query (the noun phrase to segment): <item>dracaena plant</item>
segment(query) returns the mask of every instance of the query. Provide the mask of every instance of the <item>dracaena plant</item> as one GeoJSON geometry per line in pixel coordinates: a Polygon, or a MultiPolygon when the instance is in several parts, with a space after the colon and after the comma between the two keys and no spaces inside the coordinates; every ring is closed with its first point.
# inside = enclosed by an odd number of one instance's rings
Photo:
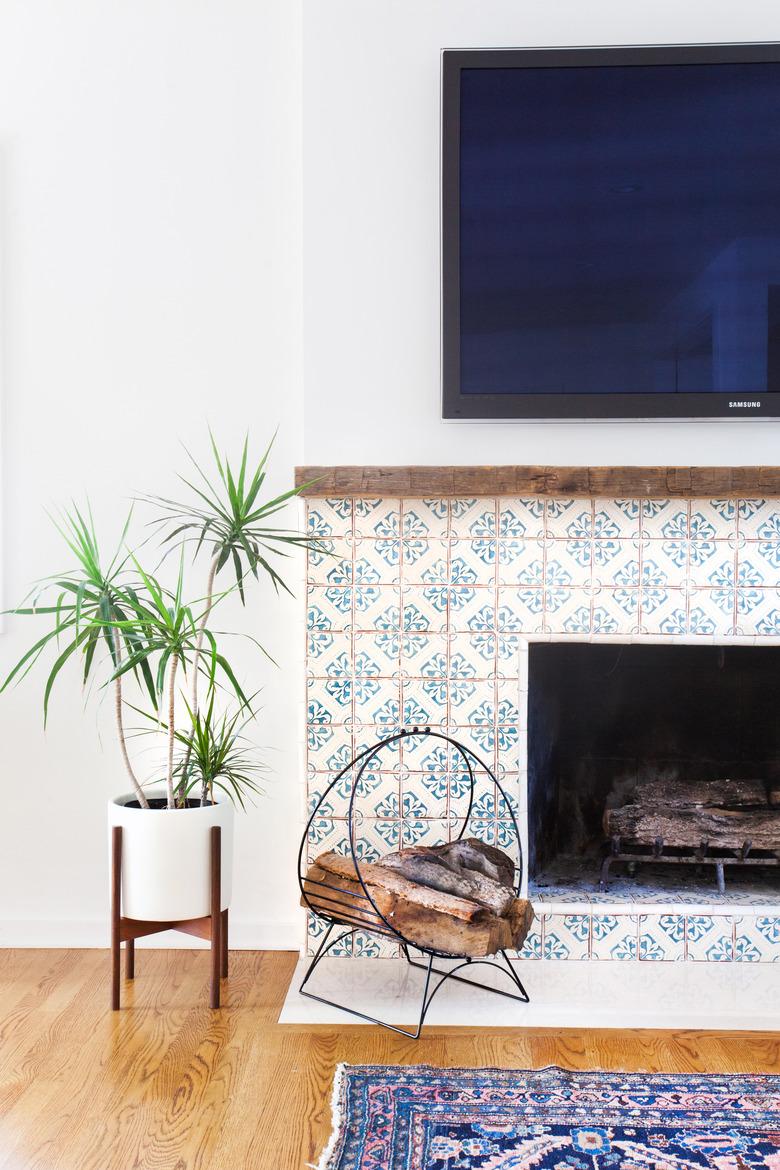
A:
{"type": "Polygon", "coordinates": [[[117,732],[124,765],[140,806],[150,807],[130,753],[124,718],[124,686],[129,679],[151,703],[154,719],[167,741],[166,784],[168,808],[185,805],[194,787],[200,790],[201,800],[212,799],[217,787],[240,803],[259,789],[255,778],[262,767],[254,762],[242,730],[254,711],[209,621],[221,599],[236,590],[244,603],[246,578],[267,575],[276,589],[289,590],[270,558],[309,544],[305,533],[268,526],[266,521],[304,488],[294,488],[268,501],[260,500],[271,446],[252,468],[246,441],[235,469],[210,438],[216,471],[214,483],[191,457],[199,482],[181,477],[195,497],[191,505],[148,497],[158,508],[164,546],[178,551],[178,569],[173,587],[164,585],[129,546],[130,513],[113,556],[104,562],[90,509],[68,509],[55,523],[75,562],[70,569],[41,580],[12,613],[48,620],[49,628],[18,661],[3,683],[2,690],[24,678],[50,650],[55,653],[44,685],[43,712],[46,723],[53,686],[71,658],[79,659],[84,688],[112,688],[117,732]],[[205,548],[209,555],[205,592],[194,603],[184,600],[185,547],[194,541],[194,562],[205,548]],[[177,727],[176,710],[180,683],[189,692],[185,728],[177,727]],[[233,573],[227,589],[217,592],[216,577],[227,564],[233,573]],[[216,698],[226,696],[235,706],[233,710],[217,711],[216,698]],[[204,711],[199,708],[199,681],[208,695],[204,711]]]}

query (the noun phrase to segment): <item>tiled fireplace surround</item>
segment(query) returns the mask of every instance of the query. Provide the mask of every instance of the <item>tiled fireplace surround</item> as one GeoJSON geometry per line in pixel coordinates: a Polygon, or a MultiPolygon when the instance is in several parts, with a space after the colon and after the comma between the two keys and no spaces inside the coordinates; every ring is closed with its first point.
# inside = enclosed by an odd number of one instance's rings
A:
{"type": "MultiPolygon", "coordinates": [[[[329,553],[309,552],[307,571],[307,796],[310,805],[358,749],[402,726],[429,725],[466,741],[495,768],[516,803],[520,825],[525,826],[527,658],[530,640],[770,644],[780,637],[780,503],[779,499],[445,498],[309,498],[306,502],[308,532],[320,538],[329,553]]],[[[534,893],[537,921],[520,957],[585,960],[752,962],[780,961],[780,893],[772,903],[749,894],[693,900],[690,894],[671,895],[667,904],[642,902],[629,892],[601,893],[534,893]]],[[[384,750],[379,768],[368,779],[360,834],[367,860],[402,844],[447,840],[463,781],[442,742],[427,741],[384,750]]],[[[345,780],[332,795],[311,830],[310,856],[331,848],[346,851],[345,780]]],[[[501,846],[507,828],[484,787],[471,825],[480,836],[501,846]]],[[[357,935],[340,949],[342,954],[385,955],[394,949],[372,937],[357,935]]]]}

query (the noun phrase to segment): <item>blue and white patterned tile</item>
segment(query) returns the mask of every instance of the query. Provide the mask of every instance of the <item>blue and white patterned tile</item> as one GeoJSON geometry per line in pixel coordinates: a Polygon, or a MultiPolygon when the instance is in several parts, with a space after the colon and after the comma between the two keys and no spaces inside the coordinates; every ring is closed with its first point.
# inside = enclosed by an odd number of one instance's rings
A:
{"type": "Polygon", "coordinates": [[[593,541],[592,552],[591,574],[594,584],[599,584],[605,587],[630,587],[640,585],[640,553],[638,541],[625,540],[593,541]]]}
{"type": "Polygon", "coordinates": [[[642,572],[647,584],[662,585],[669,587],[680,587],[687,581],[689,573],[689,564],[690,542],[682,540],[661,540],[642,538],[642,572]]]}
{"type": "Polygon", "coordinates": [[[418,814],[423,807],[420,801],[415,797],[405,798],[404,813],[400,826],[401,832],[401,847],[419,846],[432,847],[446,843],[452,839],[453,833],[453,821],[444,818],[430,819],[418,814]]]}
{"type": "Polygon", "coordinates": [[[642,633],[652,635],[684,635],[688,633],[687,595],[682,589],[647,587],[641,591],[640,625],[642,633]]]}
{"type": "Polygon", "coordinates": [[[466,538],[476,540],[495,538],[497,534],[497,501],[492,498],[455,498],[450,501],[450,534],[452,538],[466,538]]]}
{"type": "Polygon", "coordinates": [[[401,788],[402,793],[412,793],[425,809],[425,818],[446,819],[449,813],[451,784],[452,778],[449,774],[435,772],[413,773],[409,772],[402,777],[401,788]]]}
{"type": "Polygon", "coordinates": [[[598,914],[594,913],[591,917],[591,956],[592,960],[632,961],[638,958],[638,933],[639,927],[637,915],[628,915],[598,914]]]}
{"type": "Polygon", "coordinates": [[[456,677],[466,674],[475,679],[490,680],[494,678],[497,649],[496,635],[494,631],[489,630],[490,637],[486,637],[486,631],[479,630],[470,633],[458,632],[451,633],[448,638],[449,660],[452,667],[448,666],[448,672],[456,677]]]}
{"type": "Polygon", "coordinates": [[[355,499],[353,503],[354,511],[354,532],[356,537],[375,539],[397,540],[400,535],[400,515],[401,503],[400,499],[383,498],[379,499],[355,499]]]}
{"type": "Polygon", "coordinates": [[[316,543],[308,545],[306,549],[306,580],[311,583],[324,583],[328,568],[338,560],[351,558],[351,536],[340,537],[321,539],[316,543]]]}
{"type": "Polygon", "coordinates": [[[447,706],[448,680],[436,677],[425,679],[404,679],[402,685],[402,709],[401,722],[405,727],[420,726],[442,727],[447,721],[447,706]]]}
{"type": "Polygon", "coordinates": [[[555,634],[588,634],[591,630],[591,599],[580,589],[546,588],[544,592],[544,606],[543,631],[555,634]]]}
{"type": "Polygon", "coordinates": [[[555,539],[547,545],[544,573],[544,583],[550,586],[568,588],[583,586],[589,582],[593,574],[592,561],[593,542],[589,540],[561,540],[555,539]]]}
{"type": "Polygon", "coordinates": [[[310,585],[329,586],[351,586],[353,582],[353,570],[351,549],[342,557],[328,557],[307,565],[307,580],[310,585]]]}
{"type": "Polygon", "coordinates": [[[729,962],[734,959],[734,920],[731,916],[713,915],[686,915],[686,961],[729,962]]]}
{"type": "Polygon", "coordinates": [[[780,636],[780,592],[779,588],[759,589],[748,588],[736,590],[736,604],[737,612],[735,633],[747,636],[765,636],[776,637],[780,636]]]}
{"type": "Polygon", "coordinates": [[[352,649],[356,673],[369,673],[392,677],[397,675],[400,669],[400,640],[396,631],[363,631],[355,633],[352,640],[352,649]],[[377,669],[370,665],[372,662],[377,669]]]}
{"type": "MultiPolygon", "coordinates": [[[[308,953],[313,955],[322,939],[327,925],[324,920],[309,911],[307,918],[308,953]]],[[[353,953],[353,938],[351,934],[340,940],[337,933],[331,941],[333,945],[327,950],[328,957],[349,958],[353,953]]]]}
{"type": "Polygon", "coordinates": [[[402,501],[401,531],[403,536],[414,538],[424,537],[445,539],[448,535],[449,517],[449,501],[445,499],[426,498],[422,499],[407,498],[402,501]]]}
{"type": "Polygon", "coordinates": [[[727,541],[690,541],[688,578],[694,585],[711,588],[727,587],[734,584],[736,570],[736,553],[727,541]]]}
{"type": "Polygon", "coordinates": [[[355,543],[353,576],[356,582],[365,583],[398,584],[400,579],[400,542],[396,540],[375,540],[362,538],[355,543]]]}
{"type": "Polygon", "coordinates": [[[353,627],[355,631],[369,632],[393,628],[400,619],[400,606],[401,592],[399,586],[361,584],[354,587],[352,592],[353,608],[353,627]]]}
{"type": "MultiPolygon", "coordinates": [[[[348,675],[335,674],[326,678],[308,678],[307,683],[307,707],[310,711],[326,711],[328,716],[327,723],[344,724],[350,723],[352,718],[353,694],[352,677],[348,675]]],[[[310,714],[308,722],[320,722],[310,714]]]]}
{"type": "Polygon", "coordinates": [[[780,500],[776,498],[769,499],[745,499],[739,501],[739,532],[748,540],[763,540],[780,542],[780,500]]]}
{"type": "Polygon", "coordinates": [[[368,958],[395,958],[401,956],[401,949],[400,942],[395,940],[391,937],[363,931],[356,931],[352,938],[352,957],[368,958]]]}
{"type": "Polygon", "coordinates": [[[410,633],[416,632],[433,634],[442,633],[447,626],[447,597],[436,592],[432,598],[428,586],[405,585],[401,594],[403,601],[401,612],[401,628],[403,632],[410,633]]]}
{"type": "Polygon", "coordinates": [[[780,916],[760,916],[746,915],[735,919],[735,960],[739,962],[780,962],[780,916]]]}
{"type": "Polygon", "coordinates": [[[640,592],[637,588],[622,588],[616,589],[603,588],[594,593],[592,604],[592,632],[600,634],[616,634],[629,635],[639,631],[639,604],[640,592]]]}
{"type": "Polygon", "coordinates": [[[593,505],[591,500],[560,498],[554,498],[547,501],[545,524],[545,534],[547,538],[564,539],[575,541],[591,541],[593,534],[593,505]]]}
{"type": "Polygon", "coordinates": [[[446,635],[442,633],[434,634],[415,632],[404,633],[401,644],[400,667],[403,677],[419,677],[432,678],[437,676],[445,678],[447,673],[447,661],[448,645],[446,635]]]}
{"type": "Polygon", "coordinates": [[[520,727],[522,723],[519,685],[517,677],[510,679],[498,680],[495,685],[496,721],[502,724],[515,724],[520,727]]]}
{"type": "Polygon", "coordinates": [[[537,915],[532,924],[521,949],[515,952],[509,952],[511,956],[515,957],[520,960],[540,960],[542,957],[542,922],[537,910],[537,915]]]}
{"type": "MultiPolygon", "coordinates": [[[[327,655],[333,648],[339,642],[338,652],[351,645],[351,635],[346,631],[335,631],[324,625],[316,626],[307,629],[306,638],[306,657],[310,673],[317,673],[316,659],[323,655],[327,655]],[[340,643],[339,639],[345,639],[340,643]]],[[[316,615],[311,616],[316,620],[316,615]]]]}
{"type": "Polygon", "coordinates": [[[309,498],[306,502],[306,528],[307,534],[319,537],[343,536],[352,532],[352,500],[348,498],[309,498]]]}
{"type": "Polygon", "coordinates": [[[307,839],[307,852],[310,861],[322,853],[333,851],[344,856],[349,854],[349,838],[346,820],[318,816],[314,818],[308,832],[307,839]]]}
{"type": "Polygon", "coordinates": [[[655,539],[674,541],[687,540],[689,533],[688,502],[675,499],[644,499],[642,503],[642,517],[641,522],[643,535],[655,539]]]}
{"type": "Polygon", "coordinates": [[[544,546],[536,540],[498,540],[498,556],[497,577],[499,585],[538,586],[544,582],[544,546]]]}
{"type": "Polygon", "coordinates": [[[511,497],[499,499],[498,526],[498,536],[513,539],[523,538],[528,541],[543,537],[545,528],[545,514],[544,499],[540,497],[532,498],[511,497]]]}
{"type": "Polygon", "coordinates": [[[733,533],[736,525],[737,511],[737,501],[732,499],[717,500],[692,499],[690,503],[690,517],[689,528],[690,538],[695,541],[728,540],[733,533]]]}
{"type": "Polygon", "coordinates": [[[459,538],[452,541],[450,547],[449,580],[454,585],[493,586],[496,581],[498,570],[498,542],[494,537],[481,540],[468,540],[459,538]]]}
{"type": "Polygon", "coordinates": [[[490,620],[489,615],[494,609],[495,590],[481,586],[479,587],[462,589],[452,588],[449,597],[449,627],[451,632],[464,633],[474,632],[474,627],[484,625],[490,620]]]}
{"type": "Polygon", "coordinates": [[[639,914],[639,945],[638,956],[641,961],[685,961],[685,920],[683,915],[673,914],[639,914]]]}
{"type": "Polygon", "coordinates": [[[393,729],[403,722],[401,714],[401,685],[399,679],[389,678],[371,679],[375,686],[370,687],[362,687],[356,692],[354,700],[354,721],[361,726],[375,726],[388,730],[393,729]]]}
{"type": "Polygon", "coordinates": [[[599,540],[638,540],[640,531],[641,501],[636,499],[595,498],[594,503],[594,539],[599,540]]]}
{"type": "Polygon", "coordinates": [[[358,815],[362,823],[368,820],[390,818],[399,818],[401,805],[401,781],[398,773],[373,770],[370,767],[361,773],[357,770],[353,786],[354,796],[354,810],[358,815]]]}
{"type": "MultiPolygon", "coordinates": [[[[324,678],[332,677],[340,672],[352,674],[353,652],[353,642],[351,633],[342,631],[329,631],[327,635],[329,642],[321,639],[316,647],[311,648],[308,659],[308,676],[324,678]]],[[[366,673],[376,673],[369,669],[366,673]]]]}
{"type": "Polygon", "coordinates": [[[415,541],[402,541],[402,555],[401,574],[405,584],[447,584],[450,578],[449,551],[448,543],[438,538],[423,538],[415,541]]]}
{"type": "Polygon", "coordinates": [[[403,633],[411,636],[423,633],[432,634],[444,634],[447,626],[447,609],[449,602],[449,593],[442,595],[438,593],[431,596],[428,590],[406,586],[402,590],[401,629],[403,633]]]}
{"type": "Polygon", "coordinates": [[[509,588],[499,587],[497,594],[496,629],[509,634],[528,634],[541,632],[543,628],[543,618],[545,589],[537,587],[509,588]]]}
{"type": "Polygon", "coordinates": [[[771,587],[780,585],[780,542],[750,542],[740,548],[737,554],[737,581],[740,586],[749,587],[756,585],[771,587]]]}
{"type": "Polygon", "coordinates": [[[590,916],[586,914],[570,914],[564,915],[551,913],[543,915],[543,955],[545,959],[585,960],[589,958],[590,938],[590,916]]]}

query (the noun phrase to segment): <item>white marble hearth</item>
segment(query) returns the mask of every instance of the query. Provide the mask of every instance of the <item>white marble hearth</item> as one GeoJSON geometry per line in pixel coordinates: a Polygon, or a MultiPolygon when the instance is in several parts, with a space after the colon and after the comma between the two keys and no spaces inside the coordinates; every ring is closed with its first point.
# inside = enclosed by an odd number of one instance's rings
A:
{"type": "MultiPolygon", "coordinates": [[[[532,643],[557,641],[780,646],[780,507],[775,499],[372,498],[307,499],[307,529],[323,541],[327,554],[309,550],[307,586],[307,798],[309,809],[359,749],[405,726],[426,725],[471,744],[496,772],[514,804],[527,853],[528,648],[532,643]]],[[[595,880],[530,890],[538,918],[521,954],[532,967],[556,960],[616,960],[625,979],[625,968],[731,965],[747,968],[780,961],[780,878],[750,889],[728,879],[726,895],[717,895],[713,884],[693,882],[669,895],[622,878],[602,894],[595,880]]],[[[455,832],[464,777],[440,740],[394,744],[371,771],[361,807],[360,837],[366,861],[401,845],[441,843],[455,832]]],[[[309,858],[330,848],[346,852],[345,778],[322,806],[310,830],[309,858]]],[[[490,793],[479,793],[469,831],[501,847],[509,842],[508,821],[490,793]]],[[[339,956],[394,956],[397,948],[372,936],[358,934],[340,946],[339,956]]],[[[310,939],[315,940],[321,924],[310,921],[310,939]]],[[[684,977],[636,975],[639,980],[684,977]]]]}
{"type": "MultiPolygon", "coordinates": [[[[613,1027],[757,1030],[780,1030],[780,1003],[777,966],[709,964],[542,962],[518,964],[517,969],[531,999],[527,1005],[449,981],[434,998],[427,1020],[427,1024],[478,1027],[613,1027]]],[[[404,1027],[417,1022],[425,973],[411,969],[402,958],[379,962],[361,957],[347,960],[325,958],[314,973],[307,988],[324,997],[346,1003],[364,1013],[404,1027]]],[[[284,1024],[360,1024],[359,1019],[297,994],[307,961],[300,961],[278,1021],[284,1024]]],[[[482,965],[474,973],[499,988],[511,987],[507,975],[493,974],[482,965]]]]}

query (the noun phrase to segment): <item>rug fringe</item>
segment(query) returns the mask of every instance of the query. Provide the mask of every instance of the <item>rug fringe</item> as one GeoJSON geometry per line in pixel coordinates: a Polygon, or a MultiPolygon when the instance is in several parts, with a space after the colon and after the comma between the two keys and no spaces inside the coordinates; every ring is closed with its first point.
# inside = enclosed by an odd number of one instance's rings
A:
{"type": "Polygon", "coordinates": [[[342,1084],[345,1076],[346,1064],[342,1063],[336,1066],[331,1097],[331,1135],[316,1166],[309,1164],[311,1170],[328,1170],[328,1164],[334,1153],[341,1132],[342,1118],[341,1098],[342,1084]]]}

